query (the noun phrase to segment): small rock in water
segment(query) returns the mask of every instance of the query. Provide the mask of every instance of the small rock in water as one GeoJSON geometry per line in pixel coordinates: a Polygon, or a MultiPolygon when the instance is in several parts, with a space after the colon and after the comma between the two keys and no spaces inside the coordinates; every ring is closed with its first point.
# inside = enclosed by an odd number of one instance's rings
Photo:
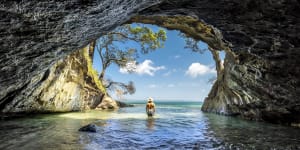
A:
{"type": "Polygon", "coordinates": [[[96,132],[96,125],[94,124],[89,124],[85,126],[84,126],[79,129],[79,131],[86,132],[96,132]]]}

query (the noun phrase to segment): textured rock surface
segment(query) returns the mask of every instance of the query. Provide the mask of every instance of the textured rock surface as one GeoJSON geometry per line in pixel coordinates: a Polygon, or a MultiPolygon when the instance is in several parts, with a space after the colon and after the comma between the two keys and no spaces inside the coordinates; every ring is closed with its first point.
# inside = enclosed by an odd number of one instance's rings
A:
{"type": "Polygon", "coordinates": [[[95,133],[97,130],[97,126],[94,124],[89,124],[87,125],[82,127],[77,131],[86,132],[90,132],[95,133]]]}
{"type": "Polygon", "coordinates": [[[94,108],[100,103],[103,96],[99,89],[94,82],[93,78],[88,74],[88,69],[87,64],[88,62],[84,56],[84,53],[88,53],[88,47],[74,53],[73,53],[65,58],[60,60],[53,65],[50,69],[43,73],[32,78],[30,83],[26,85],[18,95],[15,95],[14,99],[9,103],[3,107],[2,113],[10,113],[33,112],[55,112],[76,111],[89,109],[94,108]]]}
{"type": "Polygon", "coordinates": [[[136,1],[124,0],[85,1],[81,0],[59,1],[38,1],[26,0],[22,1],[16,0],[4,0],[0,2],[0,52],[1,56],[0,61],[0,111],[10,105],[16,107],[10,103],[19,103],[14,101],[22,100],[17,96],[21,95],[31,82],[32,78],[37,77],[46,72],[55,62],[68,55],[73,51],[77,50],[85,46],[92,40],[96,39],[103,33],[109,31],[123,22],[139,9],[143,9],[146,6],[151,6],[157,2],[149,0],[136,1]]]}
{"type": "Polygon", "coordinates": [[[128,104],[124,102],[118,101],[116,101],[118,106],[120,107],[118,108],[130,107],[134,107],[134,105],[132,104],[128,104]]]}
{"type": "Polygon", "coordinates": [[[222,41],[226,40],[233,53],[227,50],[224,65],[224,69],[218,71],[218,80],[214,85],[202,108],[203,111],[212,112],[229,115],[238,115],[248,119],[259,120],[264,120],[277,123],[282,123],[291,124],[300,122],[300,94],[299,83],[300,69],[298,65],[300,61],[298,58],[300,56],[299,47],[300,43],[299,34],[300,25],[299,18],[299,1],[255,1],[250,0],[241,2],[242,1],[193,1],[177,3],[170,3],[168,2],[155,6],[143,11],[143,13],[151,15],[164,14],[172,15],[176,14],[189,15],[197,17],[202,20],[220,30],[223,35],[222,41]]]}
{"type": "Polygon", "coordinates": [[[220,71],[220,75],[211,92],[205,101],[203,109],[205,111],[234,115],[239,115],[251,119],[296,124],[300,122],[300,93],[299,82],[300,70],[299,66],[300,26],[300,8],[298,0],[247,0],[243,1],[237,0],[175,0],[162,2],[149,0],[125,1],[117,0],[91,1],[74,0],[64,1],[56,1],[2,0],[0,4],[0,33],[1,52],[0,65],[0,109],[5,108],[19,97],[31,82],[32,78],[44,73],[56,61],[73,51],[82,47],[102,34],[127,21],[136,14],[143,15],[188,15],[198,18],[220,30],[224,37],[219,40],[226,41],[234,54],[227,52],[224,66],[224,70],[220,71]]]}
{"type": "Polygon", "coordinates": [[[118,109],[119,107],[118,103],[116,102],[118,101],[113,100],[110,96],[106,95],[105,95],[102,100],[100,104],[96,107],[96,109],[101,110],[114,109],[118,109]]]}
{"type": "Polygon", "coordinates": [[[134,105],[124,103],[124,102],[117,101],[111,98],[110,96],[106,95],[102,98],[102,99],[101,103],[95,108],[98,110],[110,110],[117,109],[125,107],[133,107],[134,105]]]}

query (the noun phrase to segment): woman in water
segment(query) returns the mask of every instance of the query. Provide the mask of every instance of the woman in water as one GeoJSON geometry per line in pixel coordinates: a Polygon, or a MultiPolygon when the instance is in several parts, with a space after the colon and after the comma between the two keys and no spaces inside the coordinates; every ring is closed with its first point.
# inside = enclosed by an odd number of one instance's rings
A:
{"type": "Polygon", "coordinates": [[[146,110],[147,114],[149,117],[154,115],[155,111],[155,105],[153,101],[153,98],[150,97],[148,100],[146,107],[146,110]]]}

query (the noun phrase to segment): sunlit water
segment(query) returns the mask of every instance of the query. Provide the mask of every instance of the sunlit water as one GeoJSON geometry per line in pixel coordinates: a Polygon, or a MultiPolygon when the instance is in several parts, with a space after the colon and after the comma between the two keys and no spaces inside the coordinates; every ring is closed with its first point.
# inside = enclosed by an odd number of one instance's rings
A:
{"type": "Polygon", "coordinates": [[[136,104],[135,107],[123,108],[117,111],[97,111],[44,115],[37,116],[0,122],[0,149],[93,149],[300,149],[300,129],[264,123],[252,122],[230,117],[202,113],[200,110],[201,103],[189,102],[177,103],[156,103],[157,109],[157,114],[152,118],[148,118],[145,113],[145,104],[136,104]],[[90,123],[94,123],[98,125],[96,133],[78,132],[79,128],[90,123]]]}

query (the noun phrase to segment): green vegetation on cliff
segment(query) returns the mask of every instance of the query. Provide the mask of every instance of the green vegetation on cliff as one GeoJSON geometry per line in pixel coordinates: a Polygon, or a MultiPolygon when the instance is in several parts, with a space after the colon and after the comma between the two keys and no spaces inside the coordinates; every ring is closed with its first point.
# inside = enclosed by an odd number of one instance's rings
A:
{"type": "Polygon", "coordinates": [[[85,46],[87,47],[83,48],[83,55],[87,62],[88,71],[88,75],[93,79],[96,85],[100,90],[101,92],[106,93],[106,90],[103,85],[101,80],[98,77],[98,72],[93,68],[92,63],[92,59],[90,58],[89,51],[89,46],[85,46]]]}

